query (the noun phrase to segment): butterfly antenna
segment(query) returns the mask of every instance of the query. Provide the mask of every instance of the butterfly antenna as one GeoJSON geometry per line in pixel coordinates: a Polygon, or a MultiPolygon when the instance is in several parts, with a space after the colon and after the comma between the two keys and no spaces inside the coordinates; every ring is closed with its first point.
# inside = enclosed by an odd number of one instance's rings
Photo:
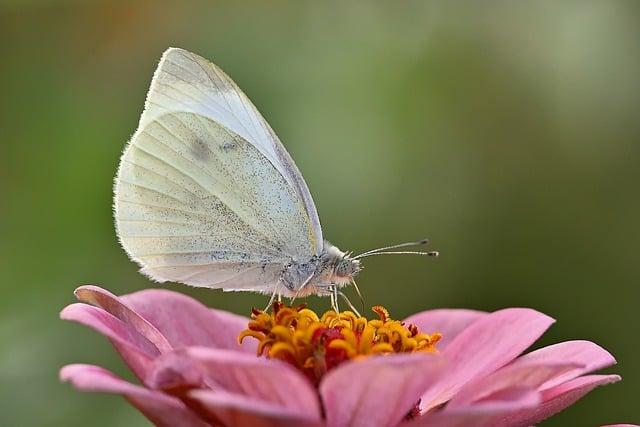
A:
{"type": "Polygon", "coordinates": [[[382,252],[391,249],[396,249],[404,247],[418,246],[425,245],[429,243],[429,239],[421,239],[423,240],[402,243],[370,250],[355,256],[353,259],[356,259],[367,256],[371,254],[382,252]]]}
{"type": "Polygon", "coordinates": [[[426,252],[418,251],[388,251],[386,252],[378,252],[361,255],[359,258],[361,258],[378,255],[404,255],[408,254],[415,255],[420,255],[434,257],[440,256],[438,251],[430,251],[426,252]]]}

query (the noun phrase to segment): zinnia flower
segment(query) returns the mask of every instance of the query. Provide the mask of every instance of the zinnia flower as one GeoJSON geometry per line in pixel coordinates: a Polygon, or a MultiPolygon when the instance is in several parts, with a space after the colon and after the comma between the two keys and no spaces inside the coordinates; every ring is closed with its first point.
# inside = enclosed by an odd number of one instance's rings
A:
{"type": "Polygon", "coordinates": [[[349,312],[317,314],[309,309],[276,304],[271,312],[254,310],[251,319],[206,307],[185,295],[165,290],[147,290],[119,297],[95,286],[82,286],[75,291],[80,302],[64,308],[60,317],[89,326],[107,337],[142,384],[132,384],[97,366],[78,364],[62,368],[60,377],[80,390],[113,393],[122,395],[156,425],[176,427],[227,426],[403,426],[530,426],[568,407],[597,386],[620,381],[618,375],[586,375],[591,372],[615,364],[615,360],[606,350],[589,341],[567,341],[521,355],[555,320],[532,309],[510,308],[491,313],[454,309],[432,310],[418,313],[401,322],[392,319],[384,308],[375,306],[373,320],[349,312]]]}

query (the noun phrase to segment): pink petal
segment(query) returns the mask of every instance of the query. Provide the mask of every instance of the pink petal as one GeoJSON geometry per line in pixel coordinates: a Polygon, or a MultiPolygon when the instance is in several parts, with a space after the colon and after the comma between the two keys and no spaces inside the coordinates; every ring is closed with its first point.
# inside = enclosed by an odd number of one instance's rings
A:
{"type": "Polygon", "coordinates": [[[183,348],[165,354],[155,359],[153,365],[148,374],[146,384],[153,389],[159,389],[177,395],[192,388],[218,388],[214,381],[205,377],[203,370],[196,361],[186,355],[183,348]]]}
{"type": "Polygon", "coordinates": [[[449,363],[440,377],[434,381],[422,397],[424,408],[427,410],[448,401],[462,386],[472,379],[489,374],[513,360],[542,335],[547,328],[555,321],[551,318],[535,310],[520,308],[512,308],[498,311],[480,318],[465,329],[443,350],[442,355],[449,363]]]}
{"type": "Polygon", "coordinates": [[[257,344],[255,340],[247,339],[240,346],[237,341],[238,334],[247,327],[249,319],[225,311],[209,309],[194,299],[179,293],[166,290],[150,289],[123,296],[121,299],[129,305],[158,329],[174,347],[189,346],[201,346],[241,351],[255,354],[257,344]]]}
{"type": "Polygon", "coordinates": [[[418,401],[422,393],[442,366],[438,355],[414,353],[412,354],[401,354],[373,357],[360,361],[347,362],[327,374],[322,381],[319,388],[324,404],[328,426],[332,427],[385,426],[396,426],[418,401]]]}
{"type": "Polygon", "coordinates": [[[461,332],[477,320],[489,314],[481,311],[462,309],[437,309],[420,312],[413,315],[404,320],[405,324],[413,324],[417,326],[420,332],[429,333],[438,332],[442,334],[442,339],[438,342],[437,347],[441,351],[461,332]]]}
{"type": "Polygon", "coordinates": [[[96,307],[79,303],[68,305],[60,314],[61,319],[66,320],[74,321],[89,327],[108,337],[119,352],[127,364],[137,376],[141,379],[145,378],[147,371],[151,365],[153,360],[159,353],[156,347],[129,325],[103,310],[96,307]]]}
{"type": "Polygon", "coordinates": [[[322,422],[312,417],[308,417],[303,414],[261,401],[257,401],[247,397],[219,391],[199,390],[192,390],[187,393],[188,398],[199,406],[199,411],[207,411],[212,420],[218,420],[228,427],[287,427],[291,426],[310,427],[322,427],[322,422]]]}
{"type": "Polygon", "coordinates": [[[122,299],[101,288],[96,286],[87,285],[76,288],[75,295],[82,302],[96,306],[101,308],[135,329],[139,334],[143,336],[157,347],[160,352],[170,351],[172,347],[165,337],[150,323],[132,308],[122,299]]]}
{"type": "Polygon", "coordinates": [[[93,392],[103,392],[123,395],[133,405],[138,409],[151,421],[157,426],[162,427],[204,427],[208,425],[190,410],[179,400],[159,392],[149,390],[122,380],[103,368],[91,365],[67,365],[61,371],[60,376],[63,381],[67,381],[74,385],[78,390],[93,392]]]}
{"type": "Polygon", "coordinates": [[[522,356],[514,361],[512,365],[535,363],[558,363],[573,362],[582,366],[557,376],[545,383],[542,387],[549,388],[587,373],[613,365],[617,362],[611,354],[601,347],[594,343],[589,341],[576,340],[561,343],[542,348],[522,356]]]}
{"type": "Polygon", "coordinates": [[[527,364],[523,363],[516,365],[510,365],[500,369],[486,376],[475,379],[466,384],[451,400],[446,407],[449,409],[473,405],[476,402],[488,399],[505,390],[510,390],[524,388],[535,390],[550,379],[575,369],[580,366],[573,363],[534,363],[532,362],[527,364]]]}
{"type": "Polygon", "coordinates": [[[521,411],[505,418],[505,422],[509,425],[533,425],[561,411],[574,403],[593,389],[598,386],[618,382],[621,378],[617,375],[589,375],[580,377],[574,379],[542,392],[542,402],[538,407],[521,411]]]}
{"type": "Polygon", "coordinates": [[[210,385],[216,390],[222,390],[229,393],[272,404],[274,408],[280,408],[292,414],[309,419],[321,420],[321,411],[315,390],[309,380],[289,364],[275,360],[271,360],[233,351],[198,347],[189,347],[164,356],[157,361],[155,374],[151,376],[157,379],[157,386],[163,387],[162,381],[173,383],[171,372],[183,373],[185,384],[202,382],[210,385]],[[190,360],[206,379],[198,379],[188,366],[190,360]]]}
{"type": "Polygon", "coordinates": [[[509,392],[494,396],[495,400],[485,401],[476,405],[456,408],[451,409],[447,407],[445,409],[434,411],[402,424],[401,427],[465,427],[469,426],[478,427],[509,427],[500,420],[505,416],[526,409],[535,408],[540,402],[540,395],[535,390],[529,389],[513,389],[509,392]]]}

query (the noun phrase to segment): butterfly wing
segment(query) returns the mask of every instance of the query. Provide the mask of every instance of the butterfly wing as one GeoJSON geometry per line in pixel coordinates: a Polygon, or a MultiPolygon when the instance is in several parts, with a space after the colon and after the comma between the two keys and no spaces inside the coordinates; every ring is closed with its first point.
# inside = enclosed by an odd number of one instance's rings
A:
{"type": "Polygon", "coordinates": [[[121,243],[131,258],[142,266],[142,272],[159,281],[175,281],[192,285],[237,290],[250,290],[268,293],[277,281],[285,265],[292,260],[309,260],[322,244],[321,230],[314,205],[305,183],[293,162],[264,120],[233,82],[212,64],[197,56],[178,49],[170,49],[163,57],[153,80],[139,127],[122,156],[115,189],[115,208],[116,226],[121,243]]]}
{"type": "Polygon", "coordinates": [[[167,112],[180,111],[196,113],[214,120],[252,144],[269,160],[297,193],[303,203],[307,217],[311,221],[317,253],[322,252],[323,242],[322,232],[316,208],[308,188],[300,172],[272,129],[253,104],[234,82],[216,65],[197,55],[179,48],[169,48],[163,55],[154,76],[147,98],[145,110],[141,118],[139,128],[167,112]]]}

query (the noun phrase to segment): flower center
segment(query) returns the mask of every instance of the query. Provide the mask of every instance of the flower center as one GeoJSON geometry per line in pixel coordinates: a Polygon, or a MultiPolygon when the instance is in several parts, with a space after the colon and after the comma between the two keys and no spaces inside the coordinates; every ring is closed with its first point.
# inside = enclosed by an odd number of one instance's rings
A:
{"type": "Polygon", "coordinates": [[[436,343],[442,338],[439,333],[428,334],[419,332],[415,325],[406,325],[400,321],[391,319],[388,311],[383,306],[376,306],[372,308],[379,318],[369,320],[350,311],[337,312],[329,310],[320,316],[305,306],[292,307],[279,303],[275,303],[271,312],[254,309],[247,329],[241,332],[238,338],[240,343],[247,337],[256,338],[259,342],[257,355],[286,361],[304,373],[316,386],[324,374],[343,362],[353,359],[358,360],[369,356],[394,353],[425,352],[436,352],[436,343]]]}

